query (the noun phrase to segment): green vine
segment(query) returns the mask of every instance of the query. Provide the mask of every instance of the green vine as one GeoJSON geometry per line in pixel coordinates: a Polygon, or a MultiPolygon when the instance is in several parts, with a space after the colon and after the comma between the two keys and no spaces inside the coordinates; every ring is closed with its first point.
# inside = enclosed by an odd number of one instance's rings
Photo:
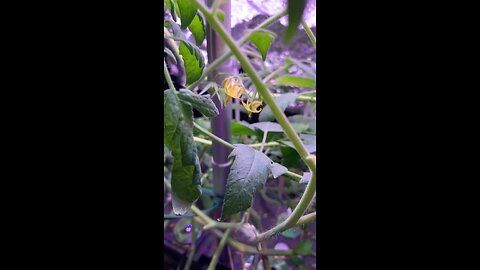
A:
{"type": "Polygon", "coordinates": [[[288,120],[285,115],[275,102],[272,93],[268,90],[266,86],[258,75],[247,57],[243,55],[239,47],[217,19],[206,7],[197,0],[192,0],[192,3],[201,11],[205,18],[212,27],[221,37],[230,49],[240,63],[243,69],[250,77],[258,92],[267,105],[269,106],[277,121],[280,124],[287,136],[293,144],[296,150],[312,172],[312,176],[297,206],[289,217],[284,221],[268,231],[262,233],[257,236],[257,242],[263,241],[272,236],[293,227],[300,219],[305,212],[315,195],[316,189],[316,160],[312,158],[299,137],[288,120]]]}

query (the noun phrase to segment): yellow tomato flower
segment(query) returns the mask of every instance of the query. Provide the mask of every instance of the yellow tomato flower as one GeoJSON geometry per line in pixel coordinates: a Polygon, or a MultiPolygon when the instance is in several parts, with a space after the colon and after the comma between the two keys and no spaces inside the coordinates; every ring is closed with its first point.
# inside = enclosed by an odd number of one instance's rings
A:
{"type": "Polygon", "coordinates": [[[227,95],[225,102],[225,106],[233,96],[234,99],[235,98],[240,98],[243,92],[244,87],[242,83],[234,77],[232,76],[231,76],[226,79],[226,81],[224,85],[224,91],[227,95]]]}
{"type": "Polygon", "coordinates": [[[255,101],[251,102],[248,99],[246,103],[242,101],[243,106],[244,106],[248,113],[248,116],[251,117],[252,113],[258,113],[262,110],[258,108],[262,105],[262,101],[255,100],[255,101]]]}

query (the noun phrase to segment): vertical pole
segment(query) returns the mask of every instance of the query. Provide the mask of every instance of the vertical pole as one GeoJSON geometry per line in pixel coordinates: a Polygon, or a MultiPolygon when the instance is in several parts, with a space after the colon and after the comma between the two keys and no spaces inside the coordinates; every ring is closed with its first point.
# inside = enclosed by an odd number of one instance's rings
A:
{"type": "MultiPolygon", "coordinates": [[[[226,180],[229,172],[228,157],[231,151],[231,150],[220,144],[214,141],[212,142],[212,158],[214,192],[221,197],[225,194],[226,186],[226,180]]],[[[214,97],[214,102],[219,110],[219,115],[211,120],[212,133],[230,143],[231,140],[231,124],[232,112],[230,104],[229,104],[222,109],[218,97],[214,97]]],[[[221,38],[221,37],[217,35],[213,29],[207,23],[207,42],[208,62],[211,63],[225,52],[228,48],[221,38]]],[[[209,75],[209,80],[221,84],[225,76],[215,76],[222,72],[228,74],[232,74],[231,60],[228,60],[209,75]]],[[[225,16],[224,17],[223,25],[228,32],[230,32],[231,26],[231,0],[223,0],[217,9],[224,12],[225,16]]],[[[215,0],[206,0],[207,7],[212,7],[215,0]]]]}

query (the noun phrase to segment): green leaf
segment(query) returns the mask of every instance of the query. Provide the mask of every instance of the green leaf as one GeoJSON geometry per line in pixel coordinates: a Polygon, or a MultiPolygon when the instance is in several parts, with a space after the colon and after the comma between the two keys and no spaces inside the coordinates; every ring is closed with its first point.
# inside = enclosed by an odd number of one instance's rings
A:
{"type": "Polygon", "coordinates": [[[189,90],[185,89],[180,89],[178,95],[181,101],[186,102],[187,102],[191,105],[206,117],[214,117],[218,115],[219,111],[210,97],[205,95],[200,95],[196,94],[189,90]]]}
{"type": "Polygon", "coordinates": [[[181,29],[185,29],[190,25],[197,13],[197,11],[195,7],[191,2],[191,0],[176,0],[178,5],[179,13],[181,21],[181,29]]]}
{"type": "Polygon", "coordinates": [[[175,5],[173,0],[164,0],[164,2],[170,12],[170,13],[172,16],[173,20],[177,20],[175,9],[175,5]]]}
{"type": "Polygon", "coordinates": [[[230,170],[227,180],[227,184],[225,197],[222,212],[222,220],[229,216],[245,210],[251,207],[253,200],[265,183],[269,175],[272,161],[265,155],[245,145],[239,144],[232,152],[229,157],[234,157],[235,159],[230,170]]]}
{"type": "Polygon", "coordinates": [[[304,265],[305,263],[304,259],[301,257],[296,255],[292,255],[287,257],[287,261],[289,264],[297,266],[304,265]]]}
{"type": "Polygon", "coordinates": [[[249,135],[256,136],[257,134],[254,129],[251,128],[249,123],[247,122],[241,121],[243,122],[232,121],[232,135],[234,136],[249,135]]]}
{"type": "Polygon", "coordinates": [[[276,84],[279,85],[283,85],[296,87],[307,88],[315,88],[316,86],[316,79],[314,79],[306,77],[301,77],[289,75],[284,75],[276,79],[276,84]]]}
{"type": "Polygon", "coordinates": [[[302,133],[305,131],[315,132],[316,130],[316,119],[312,117],[306,117],[303,115],[295,115],[288,117],[288,119],[292,124],[300,124],[304,126],[303,130],[301,131],[297,130],[298,133],[302,133]]]}
{"type": "Polygon", "coordinates": [[[194,36],[196,43],[197,46],[201,46],[202,43],[205,38],[206,33],[205,26],[203,19],[200,15],[201,14],[197,14],[194,18],[192,22],[189,26],[190,31],[191,31],[193,36],[194,36]]]}
{"type": "Polygon", "coordinates": [[[312,241],[310,240],[302,240],[293,250],[294,254],[300,255],[302,256],[306,256],[312,253],[312,241]]]}
{"type": "Polygon", "coordinates": [[[288,172],[288,168],[285,167],[277,163],[273,163],[271,167],[271,170],[273,178],[276,178],[288,172]]]}
{"type": "Polygon", "coordinates": [[[281,164],[289,168],[294,168],[301,166],[302,162],[302,160],[300,156],[296,150],[294,148],[290,147],[281,147],[280,150],[282,155],[281,164]]]}
{"type": "Polygon", "coordinates": [[[298,31],[298,26],[300,23],[302,19],[303,13],[307,3],[307,0],[288,0],[288,25],[284,35],[284,43],[286,44],[290,42],[298,31]]]}
{"type": "Polygon", "coordinates": [[[250,126],[261,130],[264,132],[284,132],[283,128],[277,123],[271,122],[259,122],[257,123],[251,124],[250,126]]]}
{"type": "Polygon", "coordinates": [[[252,34],[249,39],[258,49],[261,52],[263,61],[267,60],[266,59],[267,53],[270,46],[273,40],[276,36],[274,33],[263,29],[259,29],[261,30],[258,30],[253,33],[252,34]]]}
{"type": "Polygon", "coordinates": [[[205,64],[204,62],[204,58],[200,50],[194,45],[186,41],[180,41],[179,52],[183,59],[186,75],[186,84],[190,84],[198,80],[203,72],[205,64]]]}
{"type": "Polygon", "coordinates": [[[225,13],[221,10],[217,9],[216,14],[217,18],[221,21],[224,22],[225,17],[225,13]]]}
{"type": "MultiPolygon", "coordinates": [[[[282,95],[275,98],[275,102],[280,108],[282,112],[288,107],[288,105],[294,102],[298,95],[299,94],[293,93],[288,93],[282,95]]],[[[265,106],[267,107],[264,107],[260,114],[259,119],[261,122],[265,122],[274,120],[275,118],[269,106],[265,106]]]]}
{"type": "Polygon", "coordinates": [[[190,104],[182,103],[176,98],[172,90],[165,90],[164,95],[164,143],[172,152],[173,159],[173,164],[171,180],[172,192],[174,196],[173,209],[176,214],[182,215],[189,209],[191,204],[197,200],[201,194],[200,183],[201,173],[199,160],[197,154],[192,132],[193,126],[193,120],[192,107],[190,104]]]}
{"type": "MultiPolygon", "coordinates": [[[[306,149],[309,153],[313,153],[316,152],[316,143],[308,143],[304,141],[303,143],[306,149]]],[[[294,149],[295,149],[295,147],[292,142],[288,141],[279,141],[280,143],[290,147],[294,149]]]]}

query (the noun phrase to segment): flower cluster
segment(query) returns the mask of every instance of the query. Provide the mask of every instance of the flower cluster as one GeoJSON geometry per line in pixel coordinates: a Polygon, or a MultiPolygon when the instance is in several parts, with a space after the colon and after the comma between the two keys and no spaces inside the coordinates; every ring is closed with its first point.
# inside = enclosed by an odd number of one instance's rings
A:
{"type": "MultiPolygon", "coordinates": [[[[225,81],[224,87],[224,91],[226,94],[225,106],[229,102],[231,98],[241,98],[244,91],[244,87],[242,81],[238,78],[233,76],[229,76],[225,81]]],[[[251,117],[252,113],[259,113],[261,110],[260,106],[262,105],[262,101],[258,100],[251,100],[246,94],[247,98],[246,104],[242,99],[242,103],[248,113],[249,117],[251,117]]]]}

